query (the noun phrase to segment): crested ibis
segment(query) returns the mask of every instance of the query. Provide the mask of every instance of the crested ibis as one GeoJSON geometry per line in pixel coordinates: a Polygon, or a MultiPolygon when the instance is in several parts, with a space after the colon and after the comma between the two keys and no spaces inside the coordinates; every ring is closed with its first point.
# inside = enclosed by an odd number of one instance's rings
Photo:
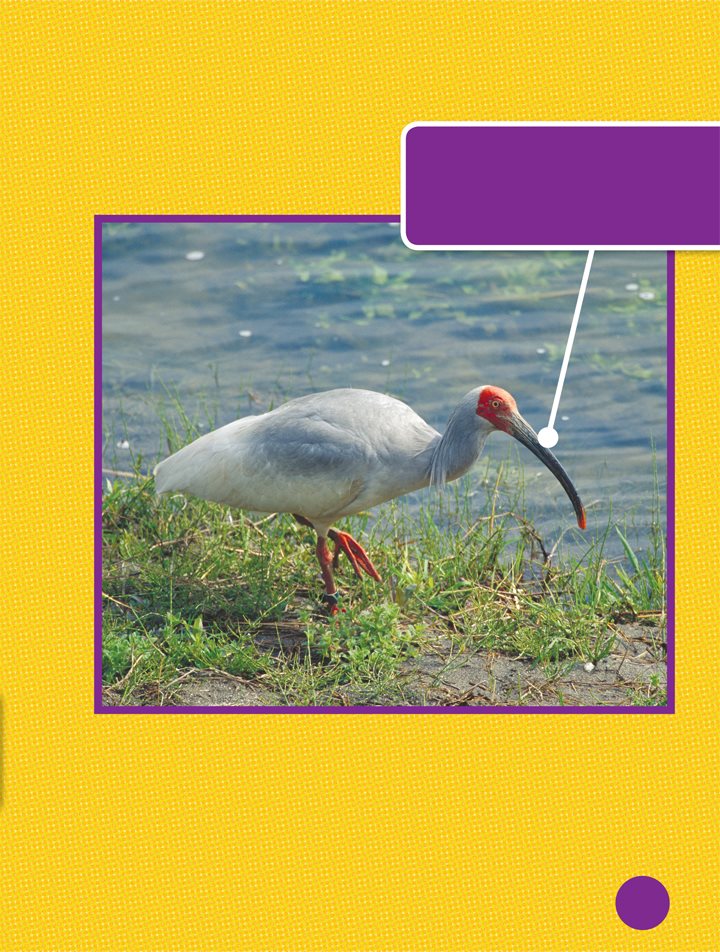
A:
{"type": "Polygon", "coordinates": [[[331,613],[337,612],[338,598],[333,572],[343,551],[358,576],[365,572],[377,581],[381,578],[361,545],[348,533],[332,528],[336,520],[429,485],[440,486],[463,475],[478,458],[488,435],[497,429],[510,435],[527,447],[556,476],[572,503],[580,528],[586,528],[585,511],[574,485],[556,457],[540,443],[536,433],[518,412],[516,401],[507,391],[495,386],[480,386],[466,394],[452,413],[444,433],[440,434],[404,403],[392,397],[363,389],[337,389],[296,398],[267,413],[241,418],[199,438],[155,466],[156,492],[179,492],[242,509],[267,513],[287,512],[317,532],[316,552],[325,588],[324,599],[331,613]],[[328,538],[334,543],[334,554],[329,553],[328,538]]]}

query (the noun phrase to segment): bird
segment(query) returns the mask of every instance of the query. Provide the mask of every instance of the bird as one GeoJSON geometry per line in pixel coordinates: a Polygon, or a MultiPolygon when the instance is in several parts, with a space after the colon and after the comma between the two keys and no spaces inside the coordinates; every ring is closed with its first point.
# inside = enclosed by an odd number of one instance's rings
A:
{"type": "Polygon", "coordinates": [[[268,412],[241,418],[204,435],[159,463],[154,470],[156,492],[187,494],[235,508],[265,513],[291,513],[300,524],[313,528],[317,536],[316,553],[324,586],[323,600],[331,616],[338,613],[339,597],[334,576],[341,553],[345,554],[358,578],[364,572],[376,581],[382,580],[366,551],[350,534],[333,527],[339,519],[367,510],[386,501],[428,486],[440,487],[466,473],[480,455],[488,435],[496,431],[507,433],[529,449],[557,478],[571,502],[580,528],[586,529],[586,512],[574,485],[556,457],[542,445],[529,423],[522,417],[511,394],[498,386],[486,385],[469,390],[452,412],[442,435],[405,403],[389,395],[364,389],[340,388],[294,398],[268,412]]]}

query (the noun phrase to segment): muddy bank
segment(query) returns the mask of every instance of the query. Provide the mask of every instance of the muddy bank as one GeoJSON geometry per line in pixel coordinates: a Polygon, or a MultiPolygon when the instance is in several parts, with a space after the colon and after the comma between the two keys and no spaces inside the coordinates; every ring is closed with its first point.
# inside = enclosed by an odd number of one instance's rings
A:
{"type": "MultiPolygon", "coordinates": [[[[660,627],[635,622],[618,625],[615,645],[611,653],[593,667],[580,663],[562,665],[550,674],[529,660],[495,652],[458,650],[449,639],[441,639],[426,652],[401,664],[393,691],[382,695],[355,686],[337,687],[322,701],[335,706],[556,706],[611,706],[633,704],[656,704],[666,682],[665,645],[660,627]]],[[[123,700],[118,689],[104,689],[105,705],[226,706],[264,707],[289,705],[287,698],[272,690],[268,678],[246,679],[219,672],[192,669],[167,684],[144,684],[123,700]]],[[[290,623],[261,630],[256,638],[258,649],[282,659],[304,658],[308,647],[301,626],[290,623]]]]}

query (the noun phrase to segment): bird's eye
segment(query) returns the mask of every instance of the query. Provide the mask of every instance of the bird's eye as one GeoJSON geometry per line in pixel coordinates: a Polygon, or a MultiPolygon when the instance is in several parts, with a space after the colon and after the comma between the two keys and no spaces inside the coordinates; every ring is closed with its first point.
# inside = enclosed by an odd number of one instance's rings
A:
{"type": "Polygon", "coordinates": [[[496,409],[500,407],[501,404],[499,400],[495,399],[491,403],[492,408],[496,409]]]}

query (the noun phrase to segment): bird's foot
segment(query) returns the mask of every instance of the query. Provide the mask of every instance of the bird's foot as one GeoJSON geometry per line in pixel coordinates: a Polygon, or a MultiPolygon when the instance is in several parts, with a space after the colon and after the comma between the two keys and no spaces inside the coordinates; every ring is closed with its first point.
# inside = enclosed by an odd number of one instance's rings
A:
{"type": "Polygon", "coordinates": [[[346,554],[357,576],[362,577],[362,569],[376,581],[381,581],[381,578],[367,554],[360,544],[350,534],[337,530],[332,530],[327,534],[335,543],[335,551],[332,564],[336,568],[341,550],[346,554]]]}
{"type": "Polygon", "coordinates": [[[329,593],[325,592],[322,597],[328,612],[331,616],[337,615],[340,611],[339,598],[339,592],[329,593]]]}

